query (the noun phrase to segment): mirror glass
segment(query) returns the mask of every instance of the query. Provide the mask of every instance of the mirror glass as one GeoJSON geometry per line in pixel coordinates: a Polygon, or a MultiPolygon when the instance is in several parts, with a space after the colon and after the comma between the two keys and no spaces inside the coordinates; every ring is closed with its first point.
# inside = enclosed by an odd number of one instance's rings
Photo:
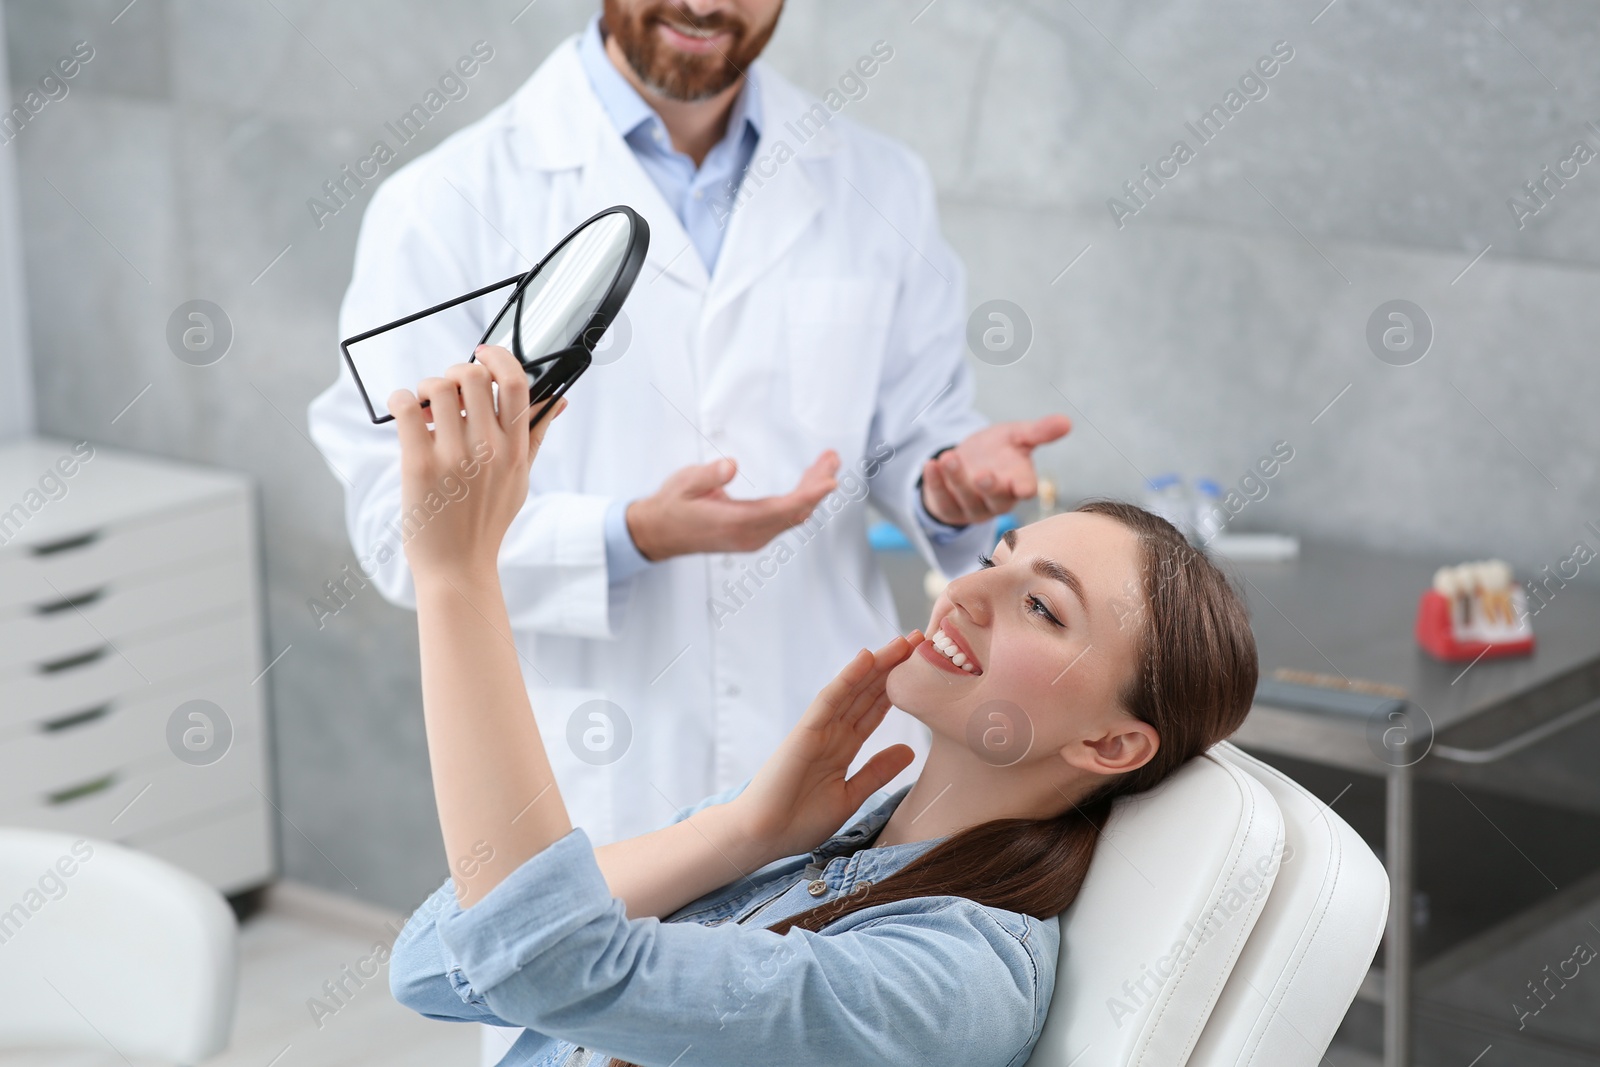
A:
{"type": "MultiPolygon", "coordinates": [[[[629,249],[631,224],[627,216],[618,211],[600,216],[569,237],[488,330],[484,343],[509,348],[525,364],[575,344],[618,275],[629,249]]],[[[530,377],[535,378],[550,365],[530,369],[530,377]]],[[[598,335],[587,338],[591,349],[599,339],[598,335]]]]}

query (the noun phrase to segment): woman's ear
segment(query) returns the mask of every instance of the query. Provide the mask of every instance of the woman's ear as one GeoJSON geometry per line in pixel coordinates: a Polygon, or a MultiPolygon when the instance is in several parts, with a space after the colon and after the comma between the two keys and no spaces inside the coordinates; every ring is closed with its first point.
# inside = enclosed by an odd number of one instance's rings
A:
{"type": "Polygon", "coordinates": [[[1061,754],[1065,761],[1081,770],[1100,775],[1116,775],[1138,769],[1153,758],[1159,747],[1159,735],[1150,724],[1130,716],[1119,720],[1099,736],[1080,738],[1063,748],[1061,754]]]}

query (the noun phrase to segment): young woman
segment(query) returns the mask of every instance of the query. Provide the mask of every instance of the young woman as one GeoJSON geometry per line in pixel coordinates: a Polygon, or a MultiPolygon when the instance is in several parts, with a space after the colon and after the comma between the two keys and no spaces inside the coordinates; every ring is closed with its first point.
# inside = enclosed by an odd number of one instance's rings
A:
{"type": "Polygon", "coordinates": [[[745,786],[697,804],[663,830],[597,849],[570,823],[525,693],[498,580],[496,552],[528,489],[528,469],[551,420],[530,431],[528,407],[495,400],[527,395],[523,371],[504,349],[480,348],[477,359],[390,398],[402,445],[403,501],[431,516],[405,547],[417,589],[425,723],[444,844],[453,876],[412,918],[393,948],[390,985],[399,1001],[428,1016],[526,1027],[504,1064],[791,1064],[1023,1065],[1031,1054],[1051,999],[1060,936],[1054,918],[1078,893],[1113,798],[1148,789],[1237,728],[1249,708],[1258,672],[1245,610],[1223,576],[1170,525],[1129,504],[1097,503],[1011,532],[979,571],[953,581],[934,606],[928,630],[858,654],[818,696],[780,748],[745,786]],[[850,762],[892,703],[925,722],[934,736],[924,771],[907,791],[871,798],[913,758],[905,745],[879,752],[850,778],[850,762]]]}

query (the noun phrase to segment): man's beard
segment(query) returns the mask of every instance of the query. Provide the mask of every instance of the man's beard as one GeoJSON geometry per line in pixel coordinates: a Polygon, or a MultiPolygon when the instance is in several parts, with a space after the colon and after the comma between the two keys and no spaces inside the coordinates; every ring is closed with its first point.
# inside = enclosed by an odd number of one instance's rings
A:
{"type": "Polygon", "coordinates": [[[711,98],[735,83],[762,51],[774,33],[781,6],[767,25],[753,28],[735,13],[715,12],[701,18],[667,0],[624,10],[619,0],[604,0],[603,17],[606,30],[615,37],[628,64],[649,89],[668,99],[689,102],[711,98]],[[731,37],[729,46],[702,56],[684,53],[664,43],[656,27],[660,22],[702,31],[726,31],[731,37]]]}

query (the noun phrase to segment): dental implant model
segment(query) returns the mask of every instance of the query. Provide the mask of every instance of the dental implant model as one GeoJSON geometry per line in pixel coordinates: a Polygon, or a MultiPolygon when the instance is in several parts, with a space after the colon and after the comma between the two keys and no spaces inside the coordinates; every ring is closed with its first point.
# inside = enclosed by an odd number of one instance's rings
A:
{"type": "Polygon", "coordinates": [[[1423,648],[1436,657],[1447,661],[1474,660],[1482,657],[1527,654],[1534,648],[1525,591],[1514,582],[1511,567],[1501,560],[1486,560],[1439,568],[1434,575],[1432,588],[1423,594],[1418,610],[1415,635],[1423,648]]]}

